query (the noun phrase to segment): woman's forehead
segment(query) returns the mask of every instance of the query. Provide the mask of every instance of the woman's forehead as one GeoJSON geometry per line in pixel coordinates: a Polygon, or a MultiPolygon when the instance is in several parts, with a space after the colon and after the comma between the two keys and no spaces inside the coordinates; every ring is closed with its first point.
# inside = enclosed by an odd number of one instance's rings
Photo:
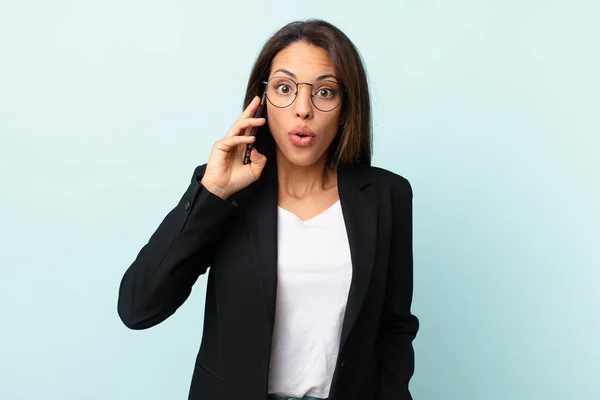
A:
{"type": "Polygon", "coordinates": [[[335,67],[326,50],[319,47],[302,42],[298,42],[290,45],[277,53],[272,62],[271,67],[272,72],[280,70],[287,72],[286,75],[296,79],[314,79],[321,75],[330,74],[336,75],[335,67]]]}

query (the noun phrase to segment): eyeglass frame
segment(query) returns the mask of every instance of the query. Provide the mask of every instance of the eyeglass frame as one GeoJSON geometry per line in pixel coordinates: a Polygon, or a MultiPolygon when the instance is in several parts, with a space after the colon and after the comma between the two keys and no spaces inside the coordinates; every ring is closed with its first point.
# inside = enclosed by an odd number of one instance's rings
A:
{"type": "MultiPolygon", "coordinates": [[[[289,77],[274,76],[265,81],[261,82],[266,85],[265,88],[265,96],[272,105],[277,108],[285,108],[289,107],[294,103],[298,96],[299,90],[299,85],[303,84],[311,86],[310,95],[310,99],[313,106],[317,109],[322,112],[330,112],[336,109],[343,101],[343,97],[341,94],[339,103],[335,107],[330,110],[325,111],[316,106],[313,99],[314,95],[312,91],[314,84],[306,82],[297,82],[289,77]],[[267,94],[268,86],[269,82],[276,78],[282,78],[290,80],[296,84],[296,90],[294,94],[294,98],[290,104],[286,106],[281,107],[274,104],[269,98],[267,94]]],[[[335,82],[339,85],[341,93],[347,93],[347,91],[341,83],[335,82]]],[[[333,82],[332,80],[328,82],[333,82]]]]}

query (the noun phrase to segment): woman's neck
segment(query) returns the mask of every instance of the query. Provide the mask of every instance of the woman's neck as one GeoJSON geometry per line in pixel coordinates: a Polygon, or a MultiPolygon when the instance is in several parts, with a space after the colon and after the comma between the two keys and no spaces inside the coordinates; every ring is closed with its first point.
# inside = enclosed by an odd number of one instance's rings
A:
{"type": "Polygon", "coordinates": [[[325,158],[324,158],[309,166],[298,166],[293,164],[278,152],[277,157],[277,165],[279,192],[281,196],[291,197],[298,200],[317,195],[330,190],[337,186],[337,175],[336,170],[326,169],[325,158]]]}

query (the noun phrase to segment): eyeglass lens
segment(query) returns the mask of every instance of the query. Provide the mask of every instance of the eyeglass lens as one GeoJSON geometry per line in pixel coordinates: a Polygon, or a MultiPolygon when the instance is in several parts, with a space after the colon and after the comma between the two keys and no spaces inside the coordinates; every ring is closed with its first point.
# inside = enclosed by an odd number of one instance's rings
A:
{"type": "MultiPolygon", "coordinates": [[[[315,107],[322,111],[330,111],[337,107],[341,100],[341,93],[340,86],[336,81],[330,80],[322,80],[314,83],[312,87],[311,95],[311,99],[315,107]]],[[[283,77],[272,77],[267,84],[267,99],[275,106],[281,108],[290,106],[295,100],[297,93],[297,89],[296,82],[289,78],[283,77]]]]}

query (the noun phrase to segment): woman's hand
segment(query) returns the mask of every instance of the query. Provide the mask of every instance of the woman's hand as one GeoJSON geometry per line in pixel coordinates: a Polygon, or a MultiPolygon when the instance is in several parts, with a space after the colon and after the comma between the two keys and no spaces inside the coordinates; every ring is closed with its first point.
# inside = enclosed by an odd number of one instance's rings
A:
{"type": "Polygon", "coordinates": [[[220,197],[226,199],[234,193],[248,186],[259,178],[266,163],[266,157],[258,152],[254,146],[251,152],[251,163],[243,165],[243,157],[247,143],[255,142],[255,136],[248,135],[253,126],[261,126],[266,122],[265,118],[251,118],[255,113],[260,103],[260,97],[256,96],[229,130],[224,138],[215,142],[208,161],[205,173],[200,183],[205,186],[207,190],[220,197]]]}

